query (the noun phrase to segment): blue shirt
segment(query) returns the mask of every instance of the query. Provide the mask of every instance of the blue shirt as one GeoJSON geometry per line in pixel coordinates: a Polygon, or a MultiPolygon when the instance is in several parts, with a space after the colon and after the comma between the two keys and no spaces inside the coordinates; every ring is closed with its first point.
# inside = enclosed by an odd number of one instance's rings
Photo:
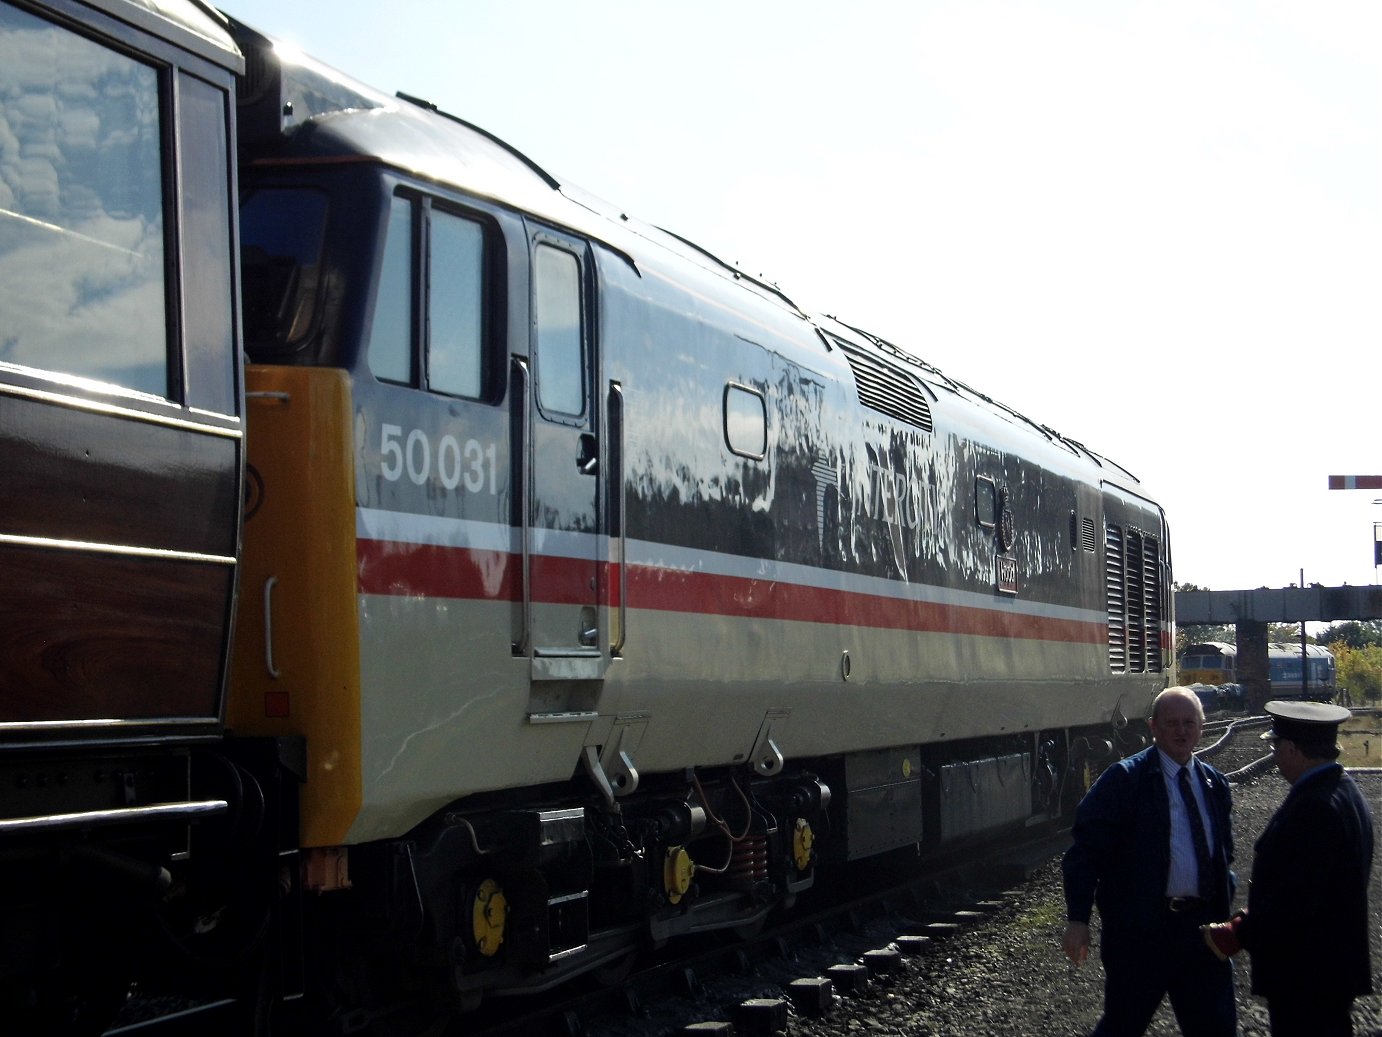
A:
{"type": "MultiPolygon", "coordinates": [[[[1171,758],[1158,747],[1157,751],[1168,796],[1170,820],[1170,865],[1168,870],[1166,893],[1167,897],[1198,896],[1200,891],[1197,861],[1190,824],[1178,784],[1178,778],[1182,765],[1171,758]]],[[[1214,856],[1216,841],[1211,815],[1206,802],[1202,779],[1193,759],[1184,766],[1189,768],[1190,785],[1201,816],[1211,858],[1214,856]]]]}

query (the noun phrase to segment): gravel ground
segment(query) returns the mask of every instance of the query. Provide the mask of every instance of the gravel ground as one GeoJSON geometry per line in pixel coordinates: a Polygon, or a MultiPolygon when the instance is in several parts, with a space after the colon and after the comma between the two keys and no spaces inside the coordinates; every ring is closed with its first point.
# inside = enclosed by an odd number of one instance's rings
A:
{"type": "MultiPolygon", "coordinates": [[[[869,1000],[847,1001],[819,1020],[793,1020],[792,1033],[804,1037],[855,1037],[867,1031],[911,1036],[964,1037],[997,1034],[1039,1037],[1089,1033],[1102,1011],[1103,972],[1096,955],[1078,971],[1066,961],[1058,945],[1065,921],[1058,859],[1045,865],[1033,880],[1009,898],[1002,911],[992,920],[950,940],[942,951],[907,964],[907,973],[869,1000]]],[[[1286,784],[1273,772],[1234,789],[1234,818],[1241,896],[1245,896],[1253,842],[1285,795],[1286,784]]],[[[1374,866],[1370,891],[1375,995],[1355,1002],[1354,1025],[1356,1037],[1382,1037],[1382,866],[1374,866]]],[[[1248,993],[1247,963],[1238,958],[1237,972],[1240,1030],[1243,1037],[1268,1037],[1269,1029],[1265,1003],[1248,993]]],[[[1382,774],[1370,773],[1356,776],[1373,809],[1376,840],[1382,847],[1382,774]]],[[[1163,1004],[1147,1033],[1156,1037],[1180,1034],[1168,1003],[1163,1004]]]]}
{"type": "MultiPolygon", "coordinates": [[[[790,1037],[868,1037],[897,1034],[901,1037],[1064,1037],[1087,1034],[1102,1013],[1103,971],[1095,953],[1082,969],[1071,967],[1060,950],[1064,913],[1058,858],[1043,864],[1031,880],[1007,895],[992,916],[913,957],[904,959],[898,971],[877,977],[863,996],[839,998],[827,1013],[814,1017],[791,1014],[790,1037]]],[[[750,976],[718,980],[703,995],[722,1009],[702,1011],[701,1020],[734,1019],[734,1007],[741,999],[786,997],[786,983],[853,959],[868,949],[886,946],[897,934],[895,918],[865,925],[858,933],[820,945],[789,947],[787,959],[757,967],[750,976]]],[[[1273,771],[1234,788],[1234,818],[1240,893],[1245,897],[1254,841],[1286,793],[1286,785],[1273,771]]],[[[1355,1037],[1382,1037],[1382,865],[1373,867],[1370,900],[1375,995],[1354,1002],[1355,1037]]],[[[685,1022],[686,1002],[673,996],[672,1004],[644,1005],[640,1018],[588,1027],[587,1037],[648,1037],[676,1032],[685,1022]]],[[[1269,1037],[1266,1003],[1248,993],[1249,977],[1245,957],[1237,965],[1240,1034],[1244,1037],[1269,1037]]],[[[1373,810],[1378,844],[1382,847],[1382,772],[1355,775],[1373,810]]],[[[1147,1033],[1156,1037],[1171,1037],[1180,1033],[1168,1003],[1163,1003],[1147,1033]]],[[[738,1033],[753,1032],[741,1024],[738,1033]]]]}

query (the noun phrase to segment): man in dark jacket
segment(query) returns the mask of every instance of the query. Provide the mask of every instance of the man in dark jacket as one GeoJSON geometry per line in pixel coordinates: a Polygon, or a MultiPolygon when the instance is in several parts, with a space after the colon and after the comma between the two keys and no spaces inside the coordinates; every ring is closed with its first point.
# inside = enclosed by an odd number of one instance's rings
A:
{"type": "Polygon", "coordinates": [[[1062,942],[1065,953],[1077,966],[1087,958],[1090,941],[1089,919],[1096,902],[1102,920],[1101,957],[1106,975],[1104,1013],[1093,1033],[1097,1037],[1139,1037],[1145,1030],[1162,999],[1168,995],[1185,1037],[1231,1037],[1236,1031],[1236,1010],[1231,963],[1212,955],[1198,929],[1209,920],[1225,916],[1233,896],[1230,788],[1223,774],[1193,757],[1203,724],[1203,709],[1196,695],[1187,688],[1172,687],[1155,698],[1149,723],[1155,745],[1104,770],[1077,808],[1072,834],[1074,842],[1062,860],[1068,924],[1062,942]]]}
{"type": "Polygon", "coordinates": [[[1338,763],[1337,727],[1350,713],[1342,707],[1319,703],[1273,701],[1264,707],[1272,718],[1275,763],[1292,788],[1256,843],[1247,910],[1228,922],[1205,927],[1209,946],[1226,957],[1245,947],[1251,955],[1252,991],[1266,998],[1274,1037],[1345,1037],[1352,1033],[1350,1016],[1353,999],[1372,991],[1368,935],[1368,884],[1373,855],[1372,818],[1358,787],[1338,763]]]}

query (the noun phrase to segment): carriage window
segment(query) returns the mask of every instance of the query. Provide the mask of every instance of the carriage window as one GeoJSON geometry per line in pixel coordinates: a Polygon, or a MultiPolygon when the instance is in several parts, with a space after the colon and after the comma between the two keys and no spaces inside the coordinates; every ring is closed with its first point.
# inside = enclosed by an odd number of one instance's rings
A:
{"type": "Polygon", "coordinates": [[[182,138],[184,277],[187,367],[186,402],[197,408],[222,413],[235,412],[237,356],[233,343],[231,245],[225,92],[185,74],[180,77],[180,123],[182,138]]]}
{"type": "Polygon", "coordinates": [[[391,205],[368,345],[368,362],[372,373],[382,380],[409,384],[413,378],[412,319],[411,301],[413,257],[412,204],[407,198],[393,197],[391,205]]]}
{"type": "Polygon", "coordinates": [[[0,334],[0,362],[88,379],[158,396],[169,396],[169,380],[163,163],[161,153],[159,77],[155,69],[8,5],[0,5],[0,276],[0,312],[6,315],[0,334]]]}
{"type": "Polygon", "coordinates": [[[538,402],[544,411],[575,415],[583,414],[585,401],[583,371],[582,321],[579,262],[573,254],[550,246],[538,245],[535,255],[535,296],[538,402]]]}
{"type": "Polygon", "coordinates": [[[433,209],[430,240],[428,387],[434,391],[475,398],[481,395],[483,369],[482,340],[482,286],[484,234],[480,223],[433,209]]]}

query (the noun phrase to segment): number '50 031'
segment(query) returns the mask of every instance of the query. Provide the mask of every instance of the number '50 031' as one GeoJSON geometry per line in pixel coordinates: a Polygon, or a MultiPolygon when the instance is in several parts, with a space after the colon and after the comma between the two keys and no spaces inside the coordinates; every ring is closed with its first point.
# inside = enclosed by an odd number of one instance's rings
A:
{"type": "Polygon", "coordinates": [[[406,475],[413,484],[422,485],[434,476],[448,491],[463,486],[467,492],[496,492],[496,448],[494,443],[483,444],[475,439],[467,439],[463,446],[457,438],[449,434],[443,435],[434,449],[431,438],[422,430],[410,429],[405,436],[400,425],[382,424],[380,445],[381,473],[387,481],[398,481],[406,475]]]}

